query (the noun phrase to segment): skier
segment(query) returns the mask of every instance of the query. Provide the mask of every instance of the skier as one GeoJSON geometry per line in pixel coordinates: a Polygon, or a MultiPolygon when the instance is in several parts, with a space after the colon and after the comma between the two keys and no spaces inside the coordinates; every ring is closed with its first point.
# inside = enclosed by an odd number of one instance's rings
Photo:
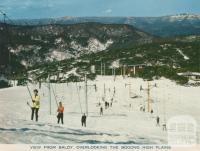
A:
{"type": "Polygon", "coordinates": [[[151,114],[153,114],[153,109],[151,109],[151,114]]]}
{"type": "Polygon", "coordinates": [[[162,127],[163,125],[163,131],[166,131],[167,130],[166,123],[163,123],[162,127]]]}
{"type": "Polygon", "coordinates": [[[109,108],[108,107],[108,103],[109,102],[105,101],[105,109],[109,108]]]}
{"type": "Polygon", "coordinates": [[[143,112],[145,112],[145,106],[143,106],[143,112]]]}
{"type": "Polygon", "coordinates": [[[141,103],[140,106],[140,111],[143,111],[143,107],[141,103]]]}
{"type": "Polygon", "coordinates": [[[103,115],[103,107],[101,105],[100,110],[100,115],[103,115]]]}
{"type": "Polygon", "coordinates": [[[140,91],[143,90],[142,85],[140,85],[140,91]]]}
{"type": "Polygon", "coordinates": [[[86,113],[84,113],[81,118],[82,128],[83,126],[86,127],[86,118],[87,118],[85,114],[86,113]]]}
{"type": "Polygon", "coordinates": [[[113,98],[111,98],[111,102],[113,102],[113,98]]]}
{"type": "Polygon", "coordinates": [[[101,103],[99,101],[98,106],[101,106],[101,103]]]}
{"type": "Polygon", "coordinates": [[[112,107],[113,99],[112,100],[110,104],[110,107],[112,107]]]}
{"type": "Polygon", "coordinates": [[[59,102],[59,105],[57,111],[58,112],[57,119],[58,117],[58,122],[57,122],[59,125],[60,119],[63,125],[63,118],[64,106],[63,107],[62,102],[59,102]]]}
{"type": "Polygon", "coordinates": [[[97,88],[96,83],[94,87],[95,87],[95,92],[97,92],[97,88]]]}
{"type": "Polygon", "coordinates": [[[156,118],[156,120],[157,124],[155,125],[160,126],[160,119],[158,115],[156,118]]]}
{"type": "Polygon", "coordinates": [[[38,90],[36,89],[32,92],[34,92],[34,95],[32,97],[32,105],[31,110],[32,108],[31,120],[33,120],[34,116],[35,113],[36,121],[38,121],[38,113],[40,106],[40,96],[38,94],[38,90]]]}

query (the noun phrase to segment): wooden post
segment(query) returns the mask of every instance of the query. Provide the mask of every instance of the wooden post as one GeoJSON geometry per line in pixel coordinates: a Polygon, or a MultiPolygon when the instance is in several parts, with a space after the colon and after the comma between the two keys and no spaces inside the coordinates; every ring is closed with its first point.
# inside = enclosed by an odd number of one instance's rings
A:
{"type": "Polygon", "coordinates": [[[105,82],[104,85],[104,100],[105,102],[106,93],[105,82]]]}
{"type": "Polygon", "coordinates": [[[150,85],[148,80],[148,86],[147,90],[148,100],[147,99],[148,107],[148,112],[152,111],[151,110],[150,107],[151,109],[150,104],[151,104],[150,93],[150,85]]]}
{"type": "Polygon", "coordinates": [[[135,70],[136,67],[134,65],[134,77],[136,73],[136,68],[135,70]]]}
{"type": "Polygon", "coordinates": [[[106,73],[105,74],[106,70],[106,66],[104,62],[104,77],[106,73]]]}
{"type": "Polygon", "coordinates": [[[125,79],[125,73],[126,75],[125,70],[125,64],[123,67],[123,76],[125,79]]]}
{"type": "Polygon", "coordinates": [[[101,62],[101,77],[103,74],[102,69],[103,71],[102,59],[101,62]]]}
{"type": "Polygon", "coordinates": [[[50,75],[48,75],[48,83],[49,97],[49,106],[50,116],[52,114],[51,107],[51,93],[50,80],[50,75]]]}
{"type": "Polygon", "coordinates": [[[87,90],[88,92],[87,87],[87,75],[85,73],[85,95],[86,109],[86,114],[88,117],[88,101],[87,90]]]}

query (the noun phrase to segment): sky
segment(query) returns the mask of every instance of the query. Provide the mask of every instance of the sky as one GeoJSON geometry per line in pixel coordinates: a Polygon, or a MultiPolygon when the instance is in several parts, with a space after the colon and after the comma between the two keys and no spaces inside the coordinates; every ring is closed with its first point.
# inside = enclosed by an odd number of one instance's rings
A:
{"type": "Polygon", "coordinates": [[[27,18],[31,19],[42,18],[51,18],[69,16],[116,16],[161,16],[178,14],[183,13],[187,13],[200,14],[200,0],[0,0],[0,10],[6,13],[10,18],[17,19],[27,18]]]}

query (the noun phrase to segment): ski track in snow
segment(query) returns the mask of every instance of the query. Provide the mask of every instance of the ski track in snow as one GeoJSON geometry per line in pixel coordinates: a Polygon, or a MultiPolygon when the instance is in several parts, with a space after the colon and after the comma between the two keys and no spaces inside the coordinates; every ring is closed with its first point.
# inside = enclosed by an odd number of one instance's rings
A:
{"type": "MultiPolygon", "coordinates": [[[[93,87],[88,87],[89,116],[87,119],[87,127],[81,127],[80,119],[81,117],[81,111],[79,101],[81,102],[83,112],[85,112],[85,108],[84,83],[52,84],[51,85],[56,93],[58,101],[62,101],[65,107],[64,120],[64,125],[60,125],[56,124],[56,105],[54,97],[52,93],[52,115],[49,114],[49,108],[47,84],[44,83],[39,91],[41,98],[41,107],[39,111],[39,122],[31,121],[30,118],[30,108],[26,105],[26,101],[30,101],[30,97],[26,88],[22,86],[3,89],[0,89],[0,122],[0,143],[11,143],[22,144],[20,143],[33,144],[41,143],[48,144],[76,143],[87,144],[139,144],[160,144],[167,143],[167,132],[163,132],[161,127],[156,126],[155,117],[159,114],[162,124],[165,114],[167,119],[177,115],[190,115],[196,120],[198,125],[200,122],[200,112],[199,107],[200,103],[199,98],[200,98],[199,87],[187,87],[179,86],[167,79],[162,79],[151,82],[152,85],[156,83],[158,87],[152,88],[150,96],[153,100],[152,107],[154,110],[154,114],[139,111],[140,104],[146,104],[147,96],[147,92],[139,90],[141,84],[145,90],[147,87],[147,82],[140,79],[134,79],[118,77],[114,81],[113,77],[97,77],[97,80],[93,81],[88,81],[89,84],[97,84],[97,91],[95,91],[93,87]],[[114,86],[116,90],[112,108],[104,110],[104,116],[99,116],[99,106],[96,105],[99,101],[104,104],[101,100],[101,98],[104,94],[103,92],[104,82],[106,87],[106,91],[105,95],[107,101],[111,100],[114,92],[114,86]],[[134,99],[129,99],[129,87],[124,85],[130,82],[132,84],[130,89],[141,97],[134,99]],[[163,105],[164,101],[166,105],[165,107],[166,113],[163,112],[163,105]],[[78,91],[80,95],[80,100],[78,98],[78,91]],[[130,103],[132,107],[128,107],[130,103]]],[[[30,89],[38,88],[38,85],[29,85],[30,89]]],[[[198,135],[199,133],[199,125],[198,127],[198,135]]]]}

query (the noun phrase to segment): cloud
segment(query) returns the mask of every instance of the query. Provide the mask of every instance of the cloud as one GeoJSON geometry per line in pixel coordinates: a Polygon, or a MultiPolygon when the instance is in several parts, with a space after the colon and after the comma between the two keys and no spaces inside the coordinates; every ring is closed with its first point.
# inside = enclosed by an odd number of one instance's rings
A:
{"type": "Polygon", "coordinates": [[[112,13],[112,9],[107,9],[103,11],[103,13],[108,14],[112,13]]]}

